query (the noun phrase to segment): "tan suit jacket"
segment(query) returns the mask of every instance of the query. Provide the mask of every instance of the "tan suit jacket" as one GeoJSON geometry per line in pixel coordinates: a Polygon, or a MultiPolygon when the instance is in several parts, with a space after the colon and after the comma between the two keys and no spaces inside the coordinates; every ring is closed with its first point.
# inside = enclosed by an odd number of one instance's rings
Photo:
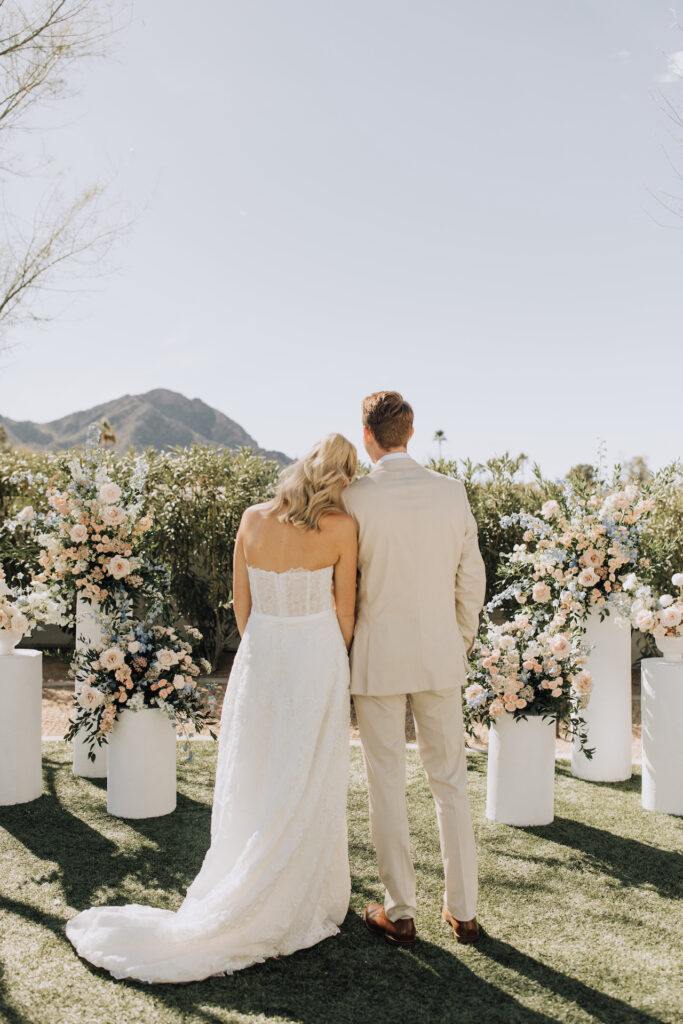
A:
{"type": "Polygon", "coordinates": [[[372,696],[383,696],[450,689],[466,682],[466,654],[474,641],[485,594],[485,571],[478,545],[477,530],[463,483],[428,470],[409,457],[377,463],[369,475],[358,479],[344,492],[345,505],[357,524],[359,539],[357,618],[351,652],[351,693],[372,696]]]}

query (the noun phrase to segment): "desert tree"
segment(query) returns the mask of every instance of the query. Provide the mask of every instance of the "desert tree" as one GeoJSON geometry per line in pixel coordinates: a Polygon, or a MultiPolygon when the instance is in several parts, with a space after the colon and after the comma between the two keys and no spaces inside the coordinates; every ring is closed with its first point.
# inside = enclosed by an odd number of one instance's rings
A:
{"type": "Polygon", "coordinates": [[[40,299],[45,292],[66,287],[66,280],[75,281],[101,262],[122,229],[112,218],[112,209],[104,198],[106,186],[96,182],[74,193],[64,174],[53,171],[47,160],[27,160],[23,143],[35,128],[31,120],[35,107],[43,108],[74,93],[72,81],[76,67],[106,55],[121,27],[116,20],[124,11],[122,0],[13,0],[0,0],[0,201],[2,205],[2,227],[0,231],[0,347],[6,346],[9,331],[23,321],[49,319],[50,311],[40,299]],[[17,180],[44,173],[47,166],[50,172],[50,185],[26,210],[26,202],[16,203],[17,180]]]}

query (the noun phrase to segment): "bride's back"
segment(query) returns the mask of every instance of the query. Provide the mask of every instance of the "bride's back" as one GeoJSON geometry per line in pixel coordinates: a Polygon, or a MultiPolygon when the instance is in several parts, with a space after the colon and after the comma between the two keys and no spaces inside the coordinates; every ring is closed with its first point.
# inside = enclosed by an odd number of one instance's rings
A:
{"type": "Polygon", "coordinates": [[[318,530],[303,529],[287,522],[280,522],[276,516],[266,514],[273,505],[269,502],[249,508],[245,514],[242,526],[242,542],[247,565],[253,568],[274,572],[283,572],[296,568],[314,571],[336,564],[340,556],[344,539],[348,534],[351,519],[344,513],[330,513],[321,517],[318,530]]]}

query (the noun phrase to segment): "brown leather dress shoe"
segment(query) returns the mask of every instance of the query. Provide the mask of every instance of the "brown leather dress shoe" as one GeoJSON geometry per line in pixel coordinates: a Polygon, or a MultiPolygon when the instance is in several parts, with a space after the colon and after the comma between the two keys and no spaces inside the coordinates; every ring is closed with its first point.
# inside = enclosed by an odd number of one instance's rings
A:
{"type": "Polygon", "coordinates": [[[367,928],[372,932],[379,935],[383,935],[387,942],[393,945],[408,948],[414,947],[416,940],[416,932],[414,920],[409,917],[392,922],[387,916],[383,907],[374,903],[365,908],[364,921],[367,928]]]}
{"type": "Polygon", "coordinates": [[[444,905],[442,912],[442,920],[447,924],[453,928],[454,936],[458,943],[465,944],[476,943],[480,937],[480,931],[476,917],[468,921],[459,921],[452,917],[444,905]]]}

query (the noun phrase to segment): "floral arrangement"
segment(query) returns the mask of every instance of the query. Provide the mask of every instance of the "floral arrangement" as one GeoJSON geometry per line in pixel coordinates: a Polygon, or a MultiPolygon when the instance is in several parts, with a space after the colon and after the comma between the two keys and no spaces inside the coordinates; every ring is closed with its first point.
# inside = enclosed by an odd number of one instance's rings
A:
{"type": "Polygon", "coordinates": [[[545,501],[538,515],[519,513],[502,519],[503,525],[521,524],[524,528],[523,543],[515,545],[505,569],[512,582],[493,602],[494,607],[511,598],[523,605],[529,602],[538,606],[541,617],[548,623],[558,614],[582,621],[594,607],[603,618],[614,603],[628,615],[630,603],[623,584],[643,561],[638,555],[638,539],[647,515],[653,509],[654,501],[643,497],[639,488],[633,484],[607,493],[581,494],[568,483],[558,497],[545,501]]]}
{"type": "MultiPolygon", "coordinates": [[[[200,673],[210,673],[210,664],[203,659],[195,660],[193,656],[193,643],[181,638],[174,628],[135,621],[109,618],[104,625],[105,643],[77,653],[72,671],[76,679],[76,691],[74,701],[74,717],[65,738],[71,741],[78,733],[85,732],[89,758],[94,761],[96,747],[105,743],[117,717],[122,710],[161,709],[189,737],[190,728],[201,729],[208,719],[203,693],[196,680],[200,673]]],[[[188,626],[184,632],[196,643],[202,640],[200,632],[188,626]]]]}
{"type": "Polygon", "coordinates": [[[109,610],[121,604],[121,599],[132,592],[153,591],[158,573],[139,553],[142,535],[152,526],[151,516],[143,514],[142,492],[145,476],[144,459],[137,460],[134,473],[118,482],[114,479],[112,457],[98,444],[99,428],[90,429],[83,458],[75,457],[68,462],[66,484],[60,488],[50,487],[46,493],[51,511],[39,517],[29,505],[17,514],[16,523],[23,526],[38,518],[40,551],[39,561],[43,571],[36,576],[37,581],[58,583],[63,592],[79,594],[109,610]]]}
{"type": "Polygon", "coordinates": [[[42,583],[34,582],[23,590],[17,587],[10,588],[7,584],[5,573],[0,565],[0,630],[10,630],[22,636],[32,631],[37,626],[50,623],[63,626],[69,624],[70,618],[66,602],[54,589],[42,583]]]}
{"type": "Polygon", "coordinates": [[[465,690],[465,717],[470,733],[474,721],[489,725],[502,715],[511,715],[515,718],[526,718],[530,715],[552,718],[564,724],[572,735],[577,737],[586,756],[591,758],[593,751],[586,748],[585,723],[580,713],[588,704],[593,686],[591,675],[586,669],[586,651],[577,630],[543,628],[527,613],[521,612],[510,621],[497,626],[487,618],[470,654],[469,686],[465,690]]]}
{"type": "Polygon", "coordinates": [[[649,585],[641,583],[634,574],[625,581],[624,588],[634,593],[631,608],[631,623],[635,629],[659,639],[683,637],[683,573],[675,573],[670,580],[677,592],[675,597],[671,594],[663,594],[657,598],[649,585]]]}

